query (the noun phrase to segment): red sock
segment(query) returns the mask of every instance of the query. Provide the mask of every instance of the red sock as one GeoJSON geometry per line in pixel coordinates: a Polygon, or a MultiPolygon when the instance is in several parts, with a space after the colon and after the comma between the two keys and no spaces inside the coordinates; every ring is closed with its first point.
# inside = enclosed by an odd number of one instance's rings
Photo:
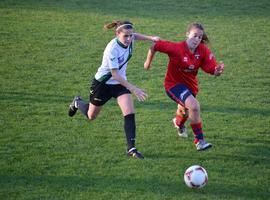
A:
{"type": "Polygon", "coordinates": [[[196,144],[199,140],[203,139],[202,123],[200,122],[196,124],[190,124],[194,134],[194,143],[196,144]]]}
{"type": "Polygon", "coordinates": [[[183,117],[178,115],[176,115],[176,125],[180,127],[182,127],[187,120],[187,117],[183,117]]]}

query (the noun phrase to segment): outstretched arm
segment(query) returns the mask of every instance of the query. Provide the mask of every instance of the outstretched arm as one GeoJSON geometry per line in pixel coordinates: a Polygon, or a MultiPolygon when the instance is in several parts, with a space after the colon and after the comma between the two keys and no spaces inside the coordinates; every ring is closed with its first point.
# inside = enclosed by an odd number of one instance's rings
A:
{"type": "Polygon", "coordinates": [[[147,57],[144,63],[144,68],[147,70],[149,70],[151,66],[152,61],[155,55],[156,50],[155,52],[154,47],[155,43],[154,42],[150,48],[149,48],[148,52],[147,57]]]}
{"type": "Polygon", "coordinates": [[[149,41],[155,42],[159,40],[160,38],[157,36],[149,36],[138,33],[134,33],[133,36],[134,34],[134,39],[137,40],[151,40],[149,41]]]}

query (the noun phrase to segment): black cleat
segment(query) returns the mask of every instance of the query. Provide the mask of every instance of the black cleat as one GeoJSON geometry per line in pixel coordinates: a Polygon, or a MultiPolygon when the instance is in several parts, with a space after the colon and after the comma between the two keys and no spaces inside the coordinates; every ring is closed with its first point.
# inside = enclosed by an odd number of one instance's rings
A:
{"type": "Polygon", "coordinates": [[[68,115],[71,117],[73,117],[76,113],[78,109],[78,108],[75,107],[75,103],[77,100],[81,100],[80,96],[75,96],[75,97],[72,102],[69,106],[68,115]]]}
{"type": "Polygon", "coordinates": [[[127,153],[128,158],[129,157],[141,159],[144,159],[143,155],[139,152],[137,150],[134,146],[133,148],[129,149],[127,153]]]}

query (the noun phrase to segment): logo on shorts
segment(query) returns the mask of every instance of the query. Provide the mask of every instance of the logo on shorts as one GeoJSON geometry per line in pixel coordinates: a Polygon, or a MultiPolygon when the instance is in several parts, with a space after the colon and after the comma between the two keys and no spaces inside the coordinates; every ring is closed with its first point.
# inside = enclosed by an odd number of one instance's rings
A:
{"type": "Polygon", "coordinates": [[[180,94],[180,98],[183,100],[185,95],[189,92],[188,91],[187,89],[185,90],[180,94]]]}
{"type": "Polygon", "coordinates": [[[93,99],[96,101],[102,101],[102,99],[96,98],[93,99]]]}

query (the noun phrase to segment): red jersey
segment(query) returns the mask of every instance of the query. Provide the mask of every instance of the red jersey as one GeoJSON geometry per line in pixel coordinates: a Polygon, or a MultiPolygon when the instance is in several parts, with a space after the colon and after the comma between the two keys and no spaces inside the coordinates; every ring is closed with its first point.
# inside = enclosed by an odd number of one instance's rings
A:
{"type": "Polygon", "coordinates": [[[216,60],[214,56],[205,44],[201,43],[196,49],[194,53],[190,52],[187,45],[186,41],[177,42],[173,42],[161,40],[156,42],[154,46],[154,50],[159,52],[166,53],[169,57],[169,61],[165,78],[164,85],[165,89],[168,90],[173,87],[177,84],[183,84],[190,89],[195,96],[198,92],[198,84],[197,75],[199,68],[200,68],[207,73],[214,74],[216,65],[216,60]]]}

